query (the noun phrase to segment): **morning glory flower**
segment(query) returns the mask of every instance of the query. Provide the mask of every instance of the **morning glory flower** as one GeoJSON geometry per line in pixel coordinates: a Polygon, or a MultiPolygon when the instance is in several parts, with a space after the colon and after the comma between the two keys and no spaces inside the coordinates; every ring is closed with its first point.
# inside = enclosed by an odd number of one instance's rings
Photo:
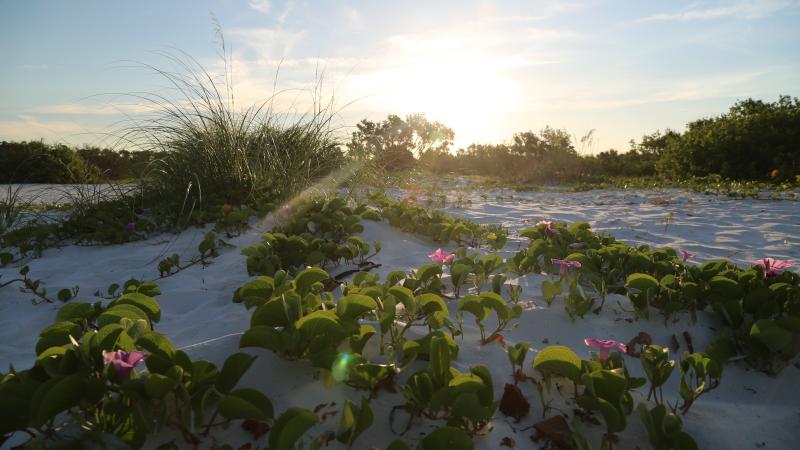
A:
{"type": "Polygon", "coordinates": [[[135,365],[145,359],[147,353],[140,351],[135,351],[127,352],[120,350],[113,352],[102,351],[104,365],[112,364],[114,367],[114,372],[118,381],[125,381],[130,378],[130,374],[135,365]]]}
{"type": "Polygon", "coordinates": [[[440,248],[433,253],[427,256],[433,261],[440,264],[447,264],[453,261],[455,254],[449,254],[445,252],[440,248]]]}
{"type": "Polygon", "coordinates": [[[581,263],[577,261],[566,260],[556,259],[551,259],[551,263],[555,265],[560,265],[559,275],[562,277],[566,275],[569,267],[577,268],[581,268],[581,263]]]}
{"type": "Polygon", "coordinates": [[[685,250],[681,249],[678,250],[682,257],[683,262],[685,262],[689,259],[694,257],[696,255],[689,252],[685,250]]]}
{"type": "Polygon", "coordinates": [[[609,355],[610,350],[615,349],[615,348],[623,352],[627,352],[627,346],[623,343],[612,340],[608,340],[591,338],[586,338],[584,341],[587,346],[595,348],[599,350],[599,358],[604,364],[609,355]]]}
{"type": "Polygon", "coordinates": [[[795,265],[795,260],[790,260],[782,261],[771,258],[764,258],[756,261],[756,265],[762,268],[765,272],[766,276],[776,276],[781,274],[789,267],[795,265]]]}

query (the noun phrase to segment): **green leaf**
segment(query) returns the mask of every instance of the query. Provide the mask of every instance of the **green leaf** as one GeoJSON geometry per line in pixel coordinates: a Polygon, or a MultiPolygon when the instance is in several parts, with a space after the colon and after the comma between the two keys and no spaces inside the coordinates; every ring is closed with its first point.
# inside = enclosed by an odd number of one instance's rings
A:
{"type": "Polygon", "coordinates": [[[489,318],[490,310],[482,305],[481,298],[475,295],[466,295],[459,300],[458,307],[458,311],[465,311],[474,315],[479,323],[489,318]]]}
{"type": "Polygon", "coordinates": [[[309,268],[299,273],[294,281],[296,291],[302,296],[311,291],[312,286],[316,283],[324,280],[330,278],[330,275],[325,271],[319,268],[309,268]]]}
{"type": "Polygon", "coordinates": [[[36,426],[42,425],[54,417],[59,413],[77,405],[82,398],[85,390],[84,374],[77,373],[63,378],[52,379],[39,386],[34,393],[30,403],[33,422],[36,426]]]}
{"type": "Polygon", "coordinates": [[[290,408],[276,420],[269,434],[269,446],[270,450],[292,450],[299,439],[312,427],[318,423],[319,419],[314,413],[308,410],[300,408],[290,408]]]}
{"type": "Polygon", "coordinates": [[[641,273],[635,273],[630,275],[629,275],[626,281],[625,287],[631,289],[635,289],[642,292],[649,292],[653,293],[658,291],[659,286],[659,282],[653,277],[647,274],[641,273]]]}
{"type": "Polygon", "coordinates": [[[580,379],[581,367],[581,360],[569,347],[557,345],[555,346],[549,346],[541,350],[536,356],[533,363],[534,368],[544,373],[549,373],[562,376],[570,379],[576,382],[580,379]]]}
{"type": "Polygon", "coordinates": [[[420,450],[470,450],[474,449],[474,443],[467,433],[463,429],[452,427],[445,427],[436,430],[430,433],[421,440],[417,449],[420,450]]]}
{"type": "MultiPolygon", "coordinates": [[[[237,389],[221,399],[218,407],[220,415],[228,419],[251,419],[261,421],[269,421],[274,417],[274,413],[272,404],[268,398],[258,390],[252,389],[237,389]]],[[[270,438],[273,436],[271,432],[270,438]]]]}
{"type": "Polygon", "coordinates": [[[286,306],[282,297],[276,297],[257,307],[251,318],[251,327],[259,326],[263,325],[275,327],[281,327],[289,325],[290,322],[287,316],[286,306]]]}
{"type": "Polygon", "coordinates": [[[442,267],[438,264],[433,263],[429,263],[421,266],[417,269],[416,274],[417,279],[423,282],[423,283],[434,277],[442,275],[442,267]]]}
{"type": "Polygon", "coordinates": [[[787,347],[792,341],[792,333],[779,326],[775,321],[763,319],[752,325],[750,332],[750,337],[762,343],[772,352],[777,352],[787,347]]]}
{"type": "Polygon", "coordinates": [[[507,321],[510,315],[510,309],[504,299],[499,295],[493,292],[482,292],[480,295],[481,303],[486,307],[494,310],[501,321],[507,321]]]}
{"type": "Polygon", "coordinates": [[[336,309],[338,315],[343,318],[353,320],[358,318],[370,311],[377,309],[377,303],[373,298],[366,295],[358,294],[350,294],[341,297],[338,301],[336,309]]]}
{"type": "Polygon", "coordinates": [[[712,293],[720,297],[725,300],[735,300],[740,299],[743,295],[742,289],[737,282],[723,276],[714,276],[709,282],[712,293]]]}
{"type": "Polygon", "coordinates": [[[88,319],[93,314],[94,310],[92,304],[83,302],[73,302],[64,305],[61,307],[56,315],[56,321],[60,322],[65,321],[72,321],[82,319],[88,319]]]}
{"type": "Polygon", "coordinates": [[[139,337],[136,341],[136,345],[142,348],[148,352],[148,357],[144,360],[151,373],[164,373],[174,365],[173,358],[175,354],[176,350],[169,339],[157,332],[152,331],[139,337]]]}
{"type": "Polygon", "coordinates": [[[224,394],[229,393],[237,384],[246,371],[249,369],[256,357],[240,352],[238,352],[228,357],[225,362],[215,384],[217,390],[224,394]]]}
{"type": "Polygon", "coordinates": [[[144,311],[152,322],[159,323],[161,316],[161,312],[159,304],[151,297],[137,292],[135,293],[128,293],[123,295],[114,301],[109,306],[111,307],[126,304],[135,306],[144,311]]]}
{"type": "Polygon", "coordinates": [[[254,326],[244,332],[240,340],[239,347],[241,348],[254,347],[260,347],[275,352],[279,352],[283,345],[280,333],[272,327],[268,326],[254,326]]]}
{"type": "Polygon", "coordinates": [[[71,342],[70,335],[75,339],[79,339],[82,334],[82,330],[80,326],[71,321],[60,321],[49,326],[40,332],[38,341],[36,345],[36,355],[40,354],[49,348],[55,346],[59,346],[67,344],[71,342]]]}
{"type": "Polygon", "coordinates": [[[416,303],[415,298],[411,290],[405,287],[401,286],[392,286],[388,292],[399,302],[404,306],[405,310],[409,312],[410,314],[414,314],[416,310],[416,303]]]}
{"type": "Polygon", "coordinates": [[[441,311],[449,315],[446,304],[445,303],[440,296],[432,293],[427,293],[417,296],[416,299],[417,303],[420,309],[427,315],[437,311],[441,311]]]}
{"type": "Polygon", "coordinates": [[[146,320],[149,325],[150,321],[148,314],[139,307],[129,304],[120,304],[112,307],[103,312],[97,319],[97,323],[99,327],[102,327],[109,324],[118,323],[125,317],[134,321],[141,320],[146,320]]]}
{"type": "Polygon", "coordinates": [[[313,338],[325,336],[336,337],[340,336],[343,331],[342,326],[339,319],[333,311],[327,310],[317,310],[303,317],[295,323],[295,327],[307,338],[313,338]]]}
{"type": "Polygon", "coordinates": [[[372,425],[374,419],[369,400],[364,398],[359,409],[353,403],[348,400],[345,401],[339,426],[337,433],[337,440],[351,447],[356,438],[372,425]]]}
{"type": "Polygon", "coordinates": [[[147,376],[145,383],[145,391],[149,397],[156,399],[162,399],[167,394],[177,388],[180,383],[179,381],[161,374],[152,373],[147,376]]]}
{"type": "Polygon", "coordinates": [[[548,280],[543,280],[541,286],[542,294],[548,306],[552,303],[556,296],[562,294],[564,289],[561,280],[556,280],[552,281],[548,280]]]}

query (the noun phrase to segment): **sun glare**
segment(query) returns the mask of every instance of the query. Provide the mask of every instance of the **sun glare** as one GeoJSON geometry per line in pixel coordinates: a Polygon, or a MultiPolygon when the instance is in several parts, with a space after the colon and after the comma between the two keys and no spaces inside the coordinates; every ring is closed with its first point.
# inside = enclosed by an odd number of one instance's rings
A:
{"type": "Polygon", "coordinates": [[[361,92],[373,92],[367,103],[403,114],[424,112],[429,119],[441,122],[456,130],[457,140],[456,145],[488,139],[497,134],[495,127],[500,124],[498,117],[517,109],[522,96],[518,84],[507,75],[510,62],[478,53],[447,54],[447,49],[441,49],[436,54],[418,55],[403,54],[386,60],[394,61],[392,65],[360,75],[353,81],[361,92]]]}

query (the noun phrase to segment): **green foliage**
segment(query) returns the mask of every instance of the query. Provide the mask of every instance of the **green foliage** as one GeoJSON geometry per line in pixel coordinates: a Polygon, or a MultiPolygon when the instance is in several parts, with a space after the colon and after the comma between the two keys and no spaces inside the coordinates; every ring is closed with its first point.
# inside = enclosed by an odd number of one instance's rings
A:
{"type": "Polygon", "coordinates": [[[501,296],[493,292],[483,292],[478,295],[467,295],[459,301],[458,310],[464,312],[468,312],[475,316],[476,323],[479,328],[481,336],[481,343],[485,345],[496,340],[509,325],[511,320],[517,319],[521,316],[523,311],[521,306],[517,305],[510,307],[501,296]],[[489,318],[493,311],[496,315],[498,324],[494,331],[487,335],[483,321],[489,318]]]}
{"type": "Polygon", "coordinates": [[[551,375],[564,377],[576,382],[579,380],[581,372],[581,359],[568,347],[555,345],[546,347],[538,352],[533,362],[534,368],[546,376],[551,375]]]}
{"type": "Polygon", "coordinates": [[[667,412],[665,405],[658,405],[649,410],[644,403],[640,403],[637,407],[637,412],[648,431],[649,439],[655,450],[695,450],[699,448],[694,440],[689,434],[682,430],[683,423],[679,416],[671,412],[667,412]]]}
{"type": "Polygon", "coordinates": [[[688,124],[686,132],[667,141],[663,154],[657,164],[659,172],[666,177],[677,178],[715,174],[728,178],[755,180],[768,179],[775,168],[779,178],[789,177],[800,172],[800,163],[794,150],[800,135],[800,100],[786,96],[780,96],[776,102],[767,102],[752,99],[740,100],[730,108],[729,112],[716,117],[697,120],[688,124]]]}
{"type": "Polygon", "coordinates": [[[651,384],[648,400],[653,396],[659,404],[663,403],[663,393],[660,401],[657,395],[655,389],[661,390],[661,386],[668,380],[675,367],[675,361],[669,359],[669,349],[661,347],[657,345],[647,345],[642,350],[640,358],[645,373],[651,384]]]}
{"type": "MultiPolygon", "coordinates": [[[[134,447],[142,446],[147,435],[162,427],[176,427],[189,442],[199,442],[191,430],[204,425],[209,430],[217,414],[228,419],[250,419],[269,422],[273,416],[272,404],[264,394],[251,389],[234,389],[255,358],[243,353],[231,354],[220,371],[208,361],[192,361],[184,352],[177,350],[167,338],[151,328],[161,319],[160,305],[150,295],[158,295],[157,285],[133,280],[126,283],[120,295],[107,305],[74,302],[64,305],[56,316],[57,322],[41,331],[36,347],[36,362],[30,369],[11,372],[0,377],[0,434],[3,440],[16,431],[24,431],[31,436],[30,446],[48,447],[64,439],[55,431],[78,425],[81,432],[68,438],[67,444],[77,445],[100,434],[112,435],[122,443],[134,447]],[[149,375],[140,378],[134,369],[129,372],[116,366],[114,362],[106,364],[107,355],[114,352],[114,358],[132,358],[133,351],[143,352],[149,375]],[[204,418],[211,408],[215,411],[208,423],[204,418]]],[[[119,290],[113,286],[110,292],[119,290]]]]}
{"type": "Polygon", "coordinates": [[[350,448],[358,437],[361,434],[373,424],[373,414],[370,405],[370,400],[363,398],[360,407],[355,406],[352,402],[346,399],[342,412],[339,427],[336,436],[337,440],[350,448]]]}
{"type": "Polygon", "coordinates": [[[491,375],[488,369],[482,365],[471,367],[469,373],[461,372],[449,366],[454,356],[448,342],[443,337],[433,337],[430,341],[430,363],[428,367],[412,374],[407,383],[399,388],[406,401],[403,407],[412,417],[417,416],[447,419],[448,425],[460,428],[469,433],[474,433],[484,428],[490,421],[497,406],[493,396],[493,384],[491,375]]]}
{"type": "Polygon", "coordinates": [[[495,250],[502,248],[507,240],[507,232],[499,227],[482,225],[459,218],[452,217],[436,209],[431,209],[420,206],[406,199],[399,201],[388,198],[383,192],[377,191],[369,195],[370,201],[380,207],[382,216],[388,220],[390,225],[412,233],[419,234],[430,238],[434,241],[444,244],[451,242],[464,243],[473,248],[485,246],[495,250]]]}
{"type": "Polygon", "coordinates": [[[247,256],[247,268],[250,275],[272,275],[279,270],[294,272],[300,267],[311,266],[323,267],[341,262],[356,263],[363,263],[380,251],[380,244],[376,243],[372,246],[353,234],[363,231],[362,215],[375,218],[363,204],[353,209],[348,207],[344,199],[335,196],[327,200],[321,199],[309,200],[297,206],[304,214],[292,217],[287,223],[276,226],[273,230],[262,237],[262,242],[250,245],[242,250],[242,254],[247,256]]]}
{"type": "Polygon", "coordinates": [[[720,384],[723,368],[723,364],[706,353],[701,353],[685,353],[679,364],[681,377],[679,388],[679,393],[682,400],[682,404],[679,409],[685,414],[697,399],[703,394],[715,389],[720,384]]]}

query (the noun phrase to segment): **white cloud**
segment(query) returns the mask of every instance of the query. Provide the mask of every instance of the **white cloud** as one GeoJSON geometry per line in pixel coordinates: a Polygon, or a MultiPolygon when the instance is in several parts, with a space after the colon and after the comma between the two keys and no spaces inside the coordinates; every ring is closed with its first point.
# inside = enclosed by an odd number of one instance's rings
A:
{"type": "Polygon", "coordinates": [[[737,17],[747,19],[756,19],[766,17],[783,10],[800,6],[800,2],[791,0],[745,0],[729,4],[701,7],[694,5],[682,11],[671,13],[661,13],[645,17],[634,21],[637,23],[660,22],[671,21],[686,22],[698,20],[708,20],[729,17],[737,17]]]}
{"type": "Polygon", "coordinates": [[[249,6],[260,13],[265,14],[269,12],[271,8],[271,2],[268,0],[249,0],[248,3],[249,6]]]}
{"type": "Polygon", "coordinates": [[[16,119],[8,120],[0,120],[0,139],[7,140],[19,140],[44,139],[54,141],[80,141],[84,142],[88,139],[79,139],[89,134],[94,134],[100,130],[76,122],[68,121],[43,121],[33,115],[21,114],[16,119]]]}
{"type": "Polygon", "coordinates": [[[18,66],[18,67],[25,70],[46,70],[50,69],[50,66],[45,64],[25,64],[18,66]]]}
{"type": "Polygon", "coordinates": [[[118,103],[84,104],[85,103],[65,103],[61,104],[49,105],[31,108],[27,112],[39,114],[81,115],[115,115],[148,112],[152,112],[156,105],[140,104],[118,103]]]}

